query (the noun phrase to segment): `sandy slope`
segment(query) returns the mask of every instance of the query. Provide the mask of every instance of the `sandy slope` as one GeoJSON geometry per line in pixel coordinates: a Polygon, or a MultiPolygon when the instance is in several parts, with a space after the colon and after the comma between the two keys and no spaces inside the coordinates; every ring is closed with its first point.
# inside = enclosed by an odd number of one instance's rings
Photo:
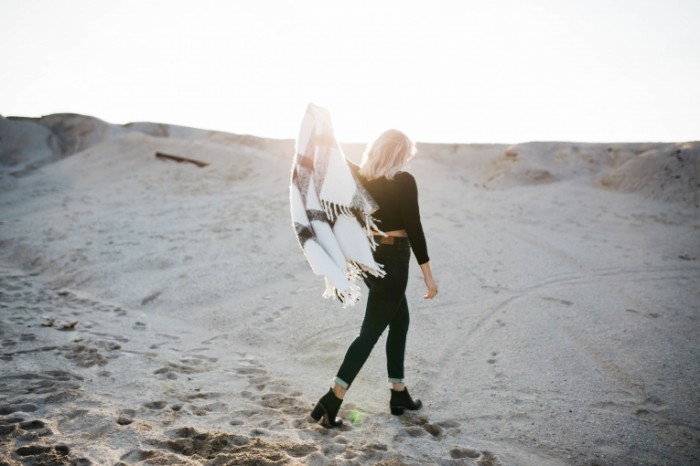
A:
{"type": "Polygon", "coordinates": [[[699,364],[700,258],[700,144],[612,144],[532,143],[515,146],[423,145],[410,168],[418,180],[430,252],[441,290],[440,299],[425,303],[419,270],[413,264],[409,294],[412,316],[408,362],[411,391],[426,403],[420,413],[395,418],[388,413],[383,350],[379,345],[348,396],[340,414],[356,422],[332,432],[308,422],[308,412],[328,384],[359,325],[363,306],[348,310],[322,299],[323,281],[311,273],[300,252],[290,224],[287,197],[291,143],[150,124],[89,129],[94,120],[52,118],[51,122],[1,120],[0,267],[0,460],[8,464],[326,464],[550,465],[693,464],[700,462],[699,364]],[[206,168],[155,159],[156,150],[208,161],[206,168]]]}

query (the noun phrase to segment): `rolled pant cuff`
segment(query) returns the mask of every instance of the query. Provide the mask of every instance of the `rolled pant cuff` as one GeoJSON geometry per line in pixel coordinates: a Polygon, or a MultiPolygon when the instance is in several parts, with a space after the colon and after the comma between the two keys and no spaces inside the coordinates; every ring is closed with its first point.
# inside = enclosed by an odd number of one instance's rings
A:
{"type": "Polygon", "coordinates": [[[338,385],[342,387],[347,390],[348,388],[349,390],[349,384],[340,378],[339,377],[335,377],[333,380],[333,383],[338,385]]]}
{"type": "Polygon", "coordinates": [[[388,378],[388,382],[391,384],[396,384],[405,382],[403,378],[388,378]]]}

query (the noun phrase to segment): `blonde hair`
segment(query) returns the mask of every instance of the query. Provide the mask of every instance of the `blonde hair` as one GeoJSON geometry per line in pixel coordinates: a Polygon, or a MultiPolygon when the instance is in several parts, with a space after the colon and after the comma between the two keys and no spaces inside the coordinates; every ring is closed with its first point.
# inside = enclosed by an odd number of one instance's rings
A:
{"type": "Polygon", "coordinates": [[[395,129],[391,129],[382,133],[371,143],[367,147],[363,155],[359,173],[368,180],[372,180],[383,177],[391,179],[401,170],[406,163],[416,152],[415,144],[402,132],[395,129]]]}

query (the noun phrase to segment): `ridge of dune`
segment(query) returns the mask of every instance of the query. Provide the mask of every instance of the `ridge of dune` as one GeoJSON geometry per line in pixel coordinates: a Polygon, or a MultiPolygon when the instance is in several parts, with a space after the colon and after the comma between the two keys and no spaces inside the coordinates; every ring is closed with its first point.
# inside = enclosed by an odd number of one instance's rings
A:
{"type": "Polygon", "coordinates": [[[258,148],[277,155],[286,154],[293,145],[293,141],[266,139],[251,135],[240,135],[169,124],[145,122],[133,122],[122,125],[112,124],[91,116],[66,113],[33,118],[23,117],[0,117],[0,166],[4,172],[20,174],[82,151],[101,142],[119,137],[131,133],[138,133],[161,138],[167,138],[197,140],[206,139],[214,143],[225,144],[235,143],[258,148]]]}
{"type": "MultiPolygon", "coordinates": [[[[639,194],[647,198],[696,206],[700,206],[700,141],[671,143],[587,143],[565,142],[529,142],[512,145],[496,144],[417,144],[424,156],[453,165],[468,167],[477,183],[484,187],[501,189],[521,185],[547,183],[572,179],[584,179],[603,188],[639,194]]],[[[132,133],[138,133],[164,139],[205,140],[222,146],[238,144],[259,149],[284,159],[293,154],[294,140],[282,140],[199,129],[163,123],[137,122],[120,125],[111,124],[94,117],[75,114],[54,114],[38,118],[12,117],[0,117],[0,173],[18,175],[84,150],[98,143],[132,133]]],[[[361,144],[343,144],[347,156],[358,161],[363,148],[361,144]]]]}
{"type": "Polygon", "coordinates": [[[679,203],[700,207],[700,142],[668,143],[618,143],[614,144],[594,143],[532,142],[509,146],[498,156],[484,164],[481,169],[481,179],[486,187],[507,187],[516,185],[545,183],[573,179],[582,179],[608,189],[638,194],[646,198],[679,203]]]}

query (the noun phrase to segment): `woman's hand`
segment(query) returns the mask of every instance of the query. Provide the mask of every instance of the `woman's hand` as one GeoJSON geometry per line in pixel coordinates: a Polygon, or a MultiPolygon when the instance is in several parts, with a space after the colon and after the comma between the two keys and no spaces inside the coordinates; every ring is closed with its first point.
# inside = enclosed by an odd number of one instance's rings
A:
{"type": "Polygon", "coordinates": [[[438,291],[438,286],[432,275],[431,267],[429,262],[420,265],[424,277],[424,281],[428,292],[424,295],[424,299],[433,299],[437,295],[438,291]]]}
{"type": "Polygon", "coordinates": [[[432,277],[424,277],[424,279],[427,289],[427,294],[424,295],[424,299],[432,299],[437,295],[438,291],[437,283],[435,281],[432,277]]]}

